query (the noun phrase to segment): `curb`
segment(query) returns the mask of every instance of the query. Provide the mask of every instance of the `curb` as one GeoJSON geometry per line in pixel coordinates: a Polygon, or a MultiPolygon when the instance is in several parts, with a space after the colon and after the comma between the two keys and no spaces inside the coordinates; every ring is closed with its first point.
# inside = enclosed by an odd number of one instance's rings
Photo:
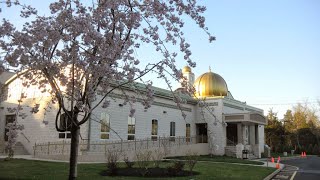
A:
{"type": "Polygon", "coordinates": [[[273,177],[277,174],[283,169],[285,165],[284,164],[280,164],[280,169],[277,169],[273,172],[263,179],[264,180],[269,180],[273,178],[271,177],[273,177]]]}

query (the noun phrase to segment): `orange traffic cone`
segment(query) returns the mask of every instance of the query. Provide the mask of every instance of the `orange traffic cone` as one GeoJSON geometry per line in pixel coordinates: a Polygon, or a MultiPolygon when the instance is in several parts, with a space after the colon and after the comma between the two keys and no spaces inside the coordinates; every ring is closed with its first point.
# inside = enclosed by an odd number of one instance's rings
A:
{"type": "Polygon", "coordinates": [[[272,156],[271,161],[273,164],[274,162],[274,158],[272,156]]]}
{"type": "Polygon", "coordinates": [[[306,152],[304,152],[304,157],[307,157],[306,152]]]}
{"type": "Polygon", "coordinates": [[[279,163],[276,163],[276,169],[280,169],[280,167],[279,163]]]}
{"type": "Polygon", "coordinates": [[[302,151],[301,153],[301,157],[303,158],[304,157],[304,153],[302,151]]]}

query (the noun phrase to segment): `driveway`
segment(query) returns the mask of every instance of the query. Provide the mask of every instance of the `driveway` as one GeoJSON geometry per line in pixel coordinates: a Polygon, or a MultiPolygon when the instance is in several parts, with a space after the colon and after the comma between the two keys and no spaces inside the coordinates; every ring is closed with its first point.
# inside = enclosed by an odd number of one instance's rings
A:
{"type": "Polygon", "coordinates": [[[295,178],[294,176],[294,180],[319,180],[320,178],[320,157],[316,156],[309,156],[305,158],[302,158],[287,160],[282,161],[281,163],[290,165],[298,167],[299,169],[297,172],[295,178]]]}

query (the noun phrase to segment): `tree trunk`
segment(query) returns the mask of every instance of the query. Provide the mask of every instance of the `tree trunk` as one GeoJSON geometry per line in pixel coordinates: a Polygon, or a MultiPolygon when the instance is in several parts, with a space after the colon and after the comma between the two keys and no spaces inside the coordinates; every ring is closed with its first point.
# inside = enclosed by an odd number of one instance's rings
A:
{"type": "Polygon", "coordinates": [[[69,180],[73,180],[77,178],[77,168],[78,154],[79,142],[80,126],[71,125],[71,141],[70,156],[69,173],[69,180]]]}

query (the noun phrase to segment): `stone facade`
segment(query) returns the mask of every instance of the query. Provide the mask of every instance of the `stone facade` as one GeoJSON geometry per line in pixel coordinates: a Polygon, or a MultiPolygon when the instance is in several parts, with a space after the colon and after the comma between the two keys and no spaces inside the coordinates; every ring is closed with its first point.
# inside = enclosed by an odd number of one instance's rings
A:
{"type": "MultiPolygon", "coordinates": [[[[245,103],[235,100],[232,96],[209,98],[203,102],[189,97],[186,103],[182,105],[182,109],[179,109],[167,90],[155,88],[156,91],[153,105],[145,111],[143,106],[138,102],[132,105],[136,110],[134,117],[135,119],[135,128],[134,139],[137,140],[151,138],[152,133],[152,120],[157,120],[157,137],[163,137],[170,138],[170,125],[172,121],[175,124],[174,137],[186,137],[186,125],[190,123],[190,137],[197,137],[197,143],[207,145],[197,145],[193,149],[206,147],[206,150],[201,150],[201,154],[208,153],[218,155],[225,155],[228,144],[228,129],[233,125],[236,129],[233,133],[239,145],[237,149],[234,143],[233,147],[238,152],[234,152],[234,156],[239,156],[241,150],[248,149],[257,157],[259,157],[264,148],[264,127],[265,123],[258,123],[250,119],[237,119],[228,122],[225,118],[237,114],[244,114],[243,117],[248,117],[253,113],[263,115],[263,110],[250,106],[245,103]],[[186,119],[183,118],[181,110],[186,114],[186,119]]],[[[20,94],[24,91],[27,98],[22,101],[23,110],[19,111],[18,119],[18,123],[24,125],[25,129],[20,132],[18,140],[30,154],[34,154],[34,145],[37,143],[47,143],[68,140],[68,138],[61,138],[55,128],[55,121],[57,110],[57,104],[50,104],[51,99],[47,94],[41,93],[35,86],[25,90],[18,78],[8,85],[8,93],[5,101],[2,101],[0,105],[0,147],[5,145],[5,134],[6,116],[15,114],[7,109],[17,107],[20,94]],[[34,114],[30,113],[31,109],[35,104],[40,104],[39,112],[34,114]]],[[[108,99],[110,103],[109,107],[105,109],[99,106],[94,110],[90,120],[81,126],[81,140],[91,143],[100,142],[105,142],[107,143],[121,140],[128,141],[128,117],[130,109],[130,104],[123,104],[120,91],[115,91],[108,99]],[[101,139],[101,114],[108,114],[111,130],[107,139],[101,139]]],[[[184,152],[174,147],[176,155],[184,152]]],[[[2,81],[6,81],[9,77],[2,77],[2,81]]],[[[88,145],[87,154],[91,151],[88,145]]],[[[194,80],[193,74],[190,79],[194,80]]],[[[130,94],[132,92],[128,91],[126,93],[130,94]]]]}

